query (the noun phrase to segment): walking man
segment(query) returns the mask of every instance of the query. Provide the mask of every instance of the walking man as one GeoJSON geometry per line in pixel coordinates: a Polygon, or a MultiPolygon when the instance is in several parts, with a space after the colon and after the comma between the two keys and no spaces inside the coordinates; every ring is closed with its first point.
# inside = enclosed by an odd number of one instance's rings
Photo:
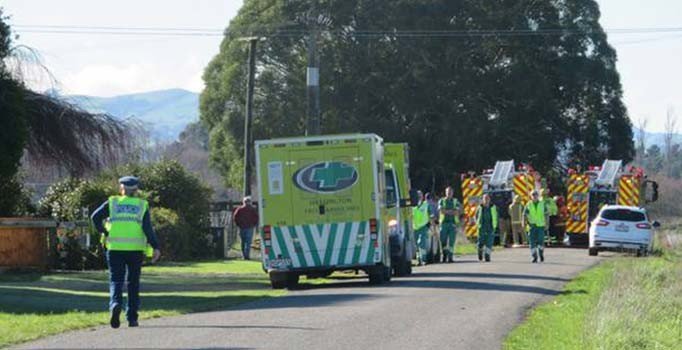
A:
{"type": "Polygon", "coordinates": [[[251,196],[247,196],[243,198],[243,203],[235,211],[233,215],[233,220],[239,228],[239,231],[241,243],[241,249],[244,260],[249,260],[250,258],[251,247],[254,231],[258,224],[259,219],[257,210],[252,205],[251,196]]]}
{"type": "Polygon", "coordinates": [[[491,203],[491,197],[487,194],[483,194],[482,202],[478,207],[476,213],[476,220],[478,227],[478,239],[477,243],[478,249],[478,257],[480,262],[484,257],[486,262],[491,262],[491,256],[492,248],[494,241],[494,235],[495,231],[498,227],[498,216],[497,207],[491,203]]]}
{"type": "Polygon", "coordinates": [[[438,210],[440,214],[440,238],[443,249],[443,254],[442,261],[452,263],[455,250],[456,237],[459,211],[460,211],[460,205],[458,201],[454,196],[454,192],[453,188],[448,186],[445,191],[445,197],[440,199],[438,205],[438,210]]]}
{"type": "Polygon", "coordinates": [[[512,203],[509,206],[509,212],[511,220],[511,229],[513,241],[513,245],[518,245],[523,244],[523,237],[525,233],[523,222],[523,217],[524,207],[522,203],[520,195],[514,195],[512,203]]]}
{"type": "Polygon", "coordinates": [[[418,249],[417,257],[419,266],[425,265],[427,256],[429,220],[429,205],[421,191],[418,191],[419,203],[413,209],[413,213],[412,224],[418,249]]]}
{"type": "Polygon", "coordinates": [[[138,190],[139,179],[132,176],[126,176],[119,179],[120,196],[112,196],[92,213],[91,219],[97,231],[104,235],[104,245],[107,250],[106,254],[109,270],[110,292],[110,327],[115,328],[120,328],[120,314],[122,310],[122,290],[127,278],[127,290],[128,294],[126,316],[129,327],[138,327],[138,312],[140,305],[140,275],[145,251],[148,244],[153,248],[152,261],[155,262],[161,257],[157,238],[152,228],[149,205],[146,200],[134,197],[138,190]],[[106,225],[102,222],[108,218],[106,225]]]}
{"type": "Polygon", "coordinates": [[[546,212],[545,204],[539,199],[539,193],[534,189],[531,193],[531,201],[526,206],[524,212],[524,223],[529,226],[529,241],[532,259],[532,263],[537,263],[538,257],[539,256],[541,262],[544,262],[544,241],[546,222],[545,212],[546,212]]]}

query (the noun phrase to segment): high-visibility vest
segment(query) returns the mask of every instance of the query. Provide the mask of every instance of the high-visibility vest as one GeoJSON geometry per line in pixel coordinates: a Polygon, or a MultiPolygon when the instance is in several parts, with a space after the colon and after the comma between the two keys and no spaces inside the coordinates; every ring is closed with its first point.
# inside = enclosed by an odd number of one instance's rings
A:
{"type": "Polygon", "coordinates": [[[549,216],[554,216],[558,214],[558,208],[556,203],[554,199],[552,198],[547,198],[543,200],[547,212],[545,214],[549,216]]]}
{"type": "MultiPolygon", "coordinates": [[[[439,209],[454,210],[458,210],[461,208],[457,199],[453,197],[453,198],[449,200],[446,198],[441,198],[439,201],[439,209]]],[[[445,219],[445,215],[441,212],[440,214],[439,221],[441,223],[443,223],[445,219]]],[[[459,220],[458,215],[453,215],[454,221],[455,224],[459,224],[459,220]]]]}
{"type": "Polygon", "coordinates": [[[429,219],[428,208],[428,203],[425,201],[423,201],[413,208],[413,220],[412,225],[414,230],[420,229],[428,224],[429,219]]]}
{"type": "MultiPolygon", "coordinates": [[[[498,215],[497,208],[495,205],[491,204],[490,206],[490,210],[492,222],[493,230],[496,230],[498,226],[498,215]]],[[[476,219],[477,225],[479,229],[482,227],[482,215],[483,205],[479,205],[476,212],[476,219]]]]}
{"type": "Polygon", "coordinates": [[[113,251],[147,251],[147,242],[146,237],[143,231],[142,223],[144,215],[148,209],[148,202],[139,198],[124,196],[113,196],[109,198],[109,211],[108,236],[106,239],[106,248],[113,251]]]}
{"type": "Polygon", "coordinates": [[[526,213],[528,220],[528,224],[533,225],[537,227],[545,227],[545,205],[541,200],[536,203],[530,201],[526,206],[526,213]]]}

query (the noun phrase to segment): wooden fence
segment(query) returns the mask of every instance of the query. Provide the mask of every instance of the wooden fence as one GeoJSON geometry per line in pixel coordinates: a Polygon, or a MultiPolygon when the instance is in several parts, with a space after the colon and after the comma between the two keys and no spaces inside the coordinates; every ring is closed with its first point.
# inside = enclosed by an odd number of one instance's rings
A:
{"type": "Polygon", "coordinates": [[[51,255],[52,250],[51,247],[55,243],[53,234],[57,225],[55,221],[48,219],[20,218],[0,218],[0,269],[16,269],[29,268],[47,270],[51,264],[53,258],[51,255]]]}

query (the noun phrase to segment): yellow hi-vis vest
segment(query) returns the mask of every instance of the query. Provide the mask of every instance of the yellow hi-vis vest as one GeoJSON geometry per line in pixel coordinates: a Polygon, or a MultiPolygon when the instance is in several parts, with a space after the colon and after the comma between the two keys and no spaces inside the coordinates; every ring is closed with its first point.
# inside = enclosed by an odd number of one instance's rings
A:
{"type": "Polygon", "coordinates": [[[114,251],[147,251],[147,241],[142,227],[142,223],[144,215],[148,209],[148,202],[139,198],[124,196],[113,196],[109,198],[109,211],[108,236],[106,240],[107,249],[114,251]]]}
{"type": "Polygon", "coordinates": [[[534,225],[537,227],[545,227],[545,205],[541,200],[536,203],[530,201],[526,206],[526,213],[529,226],[530,225],[534,225]]]}
{"type": "MultiPolygon", "coordinates": [[[[449,210],[455,210],[457,211],[461,208],[457,199],[453,197],[449,200],[446,198],[441,198],[439,202],[439,212],[441,208],[442,209],[449,210]]],[[[444,223],[446,216],[441,212],[439,217],[439,221],[441,224],[444,223]]],[[[458,226],[459,220],[458,215],[453,215],[453,219],[454,219],[453,223],[458,226]]]]}
{"type": "MultiPolygon", "coordinates": [[[[493,230],[496,230],[498,227],[498,214],[496,205],[490,204],[490,209],[492,225],[493,230]]],[[[483,205],[479,205],[476,212],[476,222],[479,229],[481,228],[482,224],[482,215],[483,205]]]]}
{"type": "Polygon", "coordinates": [[[428,208],[428,204],[425,200],[413,208],[413,220],[412,225],[414,230],[420,229],[428,224],[429,220],[428,208]]]}

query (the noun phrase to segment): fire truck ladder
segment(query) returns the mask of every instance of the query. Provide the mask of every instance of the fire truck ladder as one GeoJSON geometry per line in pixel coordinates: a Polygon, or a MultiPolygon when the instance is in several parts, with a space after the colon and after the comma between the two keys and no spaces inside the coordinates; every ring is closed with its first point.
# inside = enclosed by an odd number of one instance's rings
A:
{"type": "Polygon", "coordinates": [[[499,187],[505,185],[511,177],[514,170],[514,163],[513,159],[508,161],[497,161],[490,179],[489,185],[493,187],[499,187]]]}
{"type": "Polygon", "coordinates": [[[602,186],[612,186],[612,187],[616,185],[616,179],[620,172],[622,168],[622,160],[608,160],[607,158],[604,162],[597,178],[595,181],[596,184],[602,186]]]}

